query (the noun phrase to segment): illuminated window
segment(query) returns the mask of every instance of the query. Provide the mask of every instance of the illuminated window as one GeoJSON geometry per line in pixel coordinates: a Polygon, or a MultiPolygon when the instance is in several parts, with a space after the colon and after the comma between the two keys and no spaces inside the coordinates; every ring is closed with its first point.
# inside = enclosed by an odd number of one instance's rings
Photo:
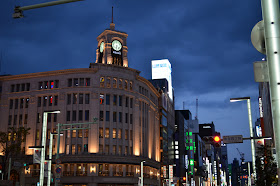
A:
{"type": "Polygon", "coordinates": [[[53,89],[54,87],[54,81],[50,81],[50,89],[53,89]]]}
{"type": "Polygon", "coordinates": [[[79,143],[77,146],[78,150],[79,155],[82,151],[82,147],[79,143]]]}
{"type": "Polygon", "coordinates": [[[66,147],[66,154],[69,154],[69,144],[67,144],[66,147]]]}
{"type": "Polygon", "coordinates": [[[109,138],[110,134],[109,136],[109,128],[106,128],[105,131],[105,138],[109,138]]]}
{"type": "Polygon", "coordinates": [[[81,138],[82,138],[83,134],[82,136],[82,130],[80,130],[82,129],[78,130],[78,137],[81,138]]]}
{"type": "Polygon", "coordinates": [[[87,129],[85,129],[84,136],[86,138],[88,138],[88,134],[89,130],[87,129]]]}
{"type": "Polygon", "coordinates": [[[72,144],[72,155],[74,155],[76,150],[76,148],[75,144],[72,144]]]}
{"type": "Polygon", "coordinates": [[[40,132],[38,128],[36,131],[36,140],[39,140],[40,134],[40,132]]]}
{"type": "Polygon", "coordinates": [[[115,139],[117,135],[117,131],[116,128],[113,128],[113,139],[115,139]]]}
{"type": "Polygon", "coordinates": [[[104,94],[100,94],[100,104],[103,105],[104,103],[104,94]]]}
{"type": "Polygon", "coordinates": [[[104,87],[104,77],[100,77],[100,87],[104,87]]]}
{"type": "Polygon", "coordinates": [[[72,130],[72,138],[76,138],[76,130],[72,130]]]}
{"type": "Polygon", "coordinates": [[[117,78],[113,78],[113,88],[117,88],[117,78]]]}
{"type": "Polygon", "coordinates": [[[8,141],[11,141],[11,132],[9,132],[8,135],[8,141]]]}
{"type": "Polygon", "coordinates": [[[84,86],[90,86],[90,78],[86,78],[86,85],[84,86]]]}
{"type": "Polygon", "coordinates": [[[126,79],[125,81],[125,86],[124,87],[126,91],[128,88],[128,83],[126,79]]]}
{"type": "Polygon", "coordinates": [[[128,130],[126,128],[125,133],[125,140],[128,140],[128,130]]]}
{"type": "Polygon", "coordinates": [[[119,78],[119,89],[122,89],[123,85],[121,84],[123,83],[121,78],[120,80],[119,78]]]}
{"type": "Polygon", "coordinates": [[[131,81],[130,83],[130,91],[132,91],[133,87],[133,83],[131,81]]]}
{"type": "Polygon", "coordinates": [[[37,113],[37,123],[40,123],[41,118],[41,114],[39,113],[37,113]]]}
{"type": "Polygon", "coordinates": [[[103,128],[99,128],[99,138],[103,138],[103,128]]]}
{"type": "Polygon", "coordinates": [[[52,106],[53,100],[53,96],[49,96],[49,106],[52,106]]]}
{"type": "Polygon", "coordinates": [[[122,129],[119,129],[118,132],[118,139],[121,139],[122,137],[122,129]]]}

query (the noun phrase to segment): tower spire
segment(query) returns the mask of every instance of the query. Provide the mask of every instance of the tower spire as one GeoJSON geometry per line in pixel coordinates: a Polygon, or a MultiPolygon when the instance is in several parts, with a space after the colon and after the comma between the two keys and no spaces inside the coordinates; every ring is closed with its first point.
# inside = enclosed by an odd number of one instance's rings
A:
{"type": "Polygon", "coordinates": [[[110,24],[110,29],[113,30],[115,29],[115,24],[113,22],[113,5],[112,8],[112,22],[110,24]]]}

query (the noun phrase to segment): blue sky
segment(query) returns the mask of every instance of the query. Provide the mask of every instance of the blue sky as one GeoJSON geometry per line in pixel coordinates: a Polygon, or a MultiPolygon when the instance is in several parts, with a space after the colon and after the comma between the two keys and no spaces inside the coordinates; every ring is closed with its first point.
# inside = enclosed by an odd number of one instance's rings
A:
{"type": "MultiPolygon", "coordinates": [[[[1,2],[0,11],[0,51],[2,55],[1,74],[21,74],[73,68],[88,68],[90,62],[95,62],[95,51],[97,47],[97,42],[96,38],[104,29],[108,28],[111,21],[111,7],[114,6],[114,21],[116,29],[127,33],[128,57],[129,67],[134,68],[141,71],[141,75],[147,79],[151,79],[151,60],[168,58],[172,65],[172,75],[175,94],[175,109],[183,109],[183,102],[185,102],[185,108],[190,110],[195,117],[195,102],[198,97],[198,116],[200,123],[209,123],[213,121],[221,135],[234,135],[241,134],[245,137],[249,137],[249,129],[246,102],[230,103],[229,98],[250,96],[252,100],[253,123],[259,115],[257,99],[258,95],[258,84],[254,81],[253,62],[261,60],[264,56],[255,50],[251,43],[251,31],[255,24],[261,20],[261,2],[256,0],[212,0],[208,1],[202,0],[171,0],[151,1],[111,0],[97,1],[89,0],[33,10],[24,11],[25,18],[19,19],[12,19],[13,7],[18,6],[23,6],[46,2],[48,0],[11,0],[1,2]]],[[[251,160],[250,144],[247,140],[245,143],[228,145],[229,158],[230,162],[235,158],[240,158],[236,148],[245,153],[245,160],[251,160]]]]}

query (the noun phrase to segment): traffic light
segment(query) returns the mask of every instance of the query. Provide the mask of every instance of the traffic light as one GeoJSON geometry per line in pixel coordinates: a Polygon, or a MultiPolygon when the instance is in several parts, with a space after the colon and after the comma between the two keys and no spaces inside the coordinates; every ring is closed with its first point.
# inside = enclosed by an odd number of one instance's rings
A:
{"type": "Polygon", "coordinates": [[[183,177],[183,181],[185,182],[186,181],[186,177],[183,177]]]}
{"type": "Polygon", "coordinates": [[[215,147],[220,147],[221,145],[221,139],[219,134],[214,135],[216,136],[207,136],[203,137],[203,141],[206,143],[211,144],[215,147]]]}
{"type": "Polygon", "coordinates": [[[214,140],[213,145],[216,147],[220,147],[221,145],[221,141],[220,136],[216,135],[215,137],[214,135],[214,140]]]}

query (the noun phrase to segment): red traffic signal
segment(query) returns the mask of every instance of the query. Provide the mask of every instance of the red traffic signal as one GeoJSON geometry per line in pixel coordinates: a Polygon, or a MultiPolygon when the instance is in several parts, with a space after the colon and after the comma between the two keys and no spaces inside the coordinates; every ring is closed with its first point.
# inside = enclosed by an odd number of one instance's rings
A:
{"type": "Polygon", "coordinates": [[[219,136],[215,136],[214,139],[215,142],[220,142],[221,140],[219,136]]]}
{"type": "Polygon", "coordinates": [[[183,177],[183,181],[186,181],[186,177],[183,177]]]}

